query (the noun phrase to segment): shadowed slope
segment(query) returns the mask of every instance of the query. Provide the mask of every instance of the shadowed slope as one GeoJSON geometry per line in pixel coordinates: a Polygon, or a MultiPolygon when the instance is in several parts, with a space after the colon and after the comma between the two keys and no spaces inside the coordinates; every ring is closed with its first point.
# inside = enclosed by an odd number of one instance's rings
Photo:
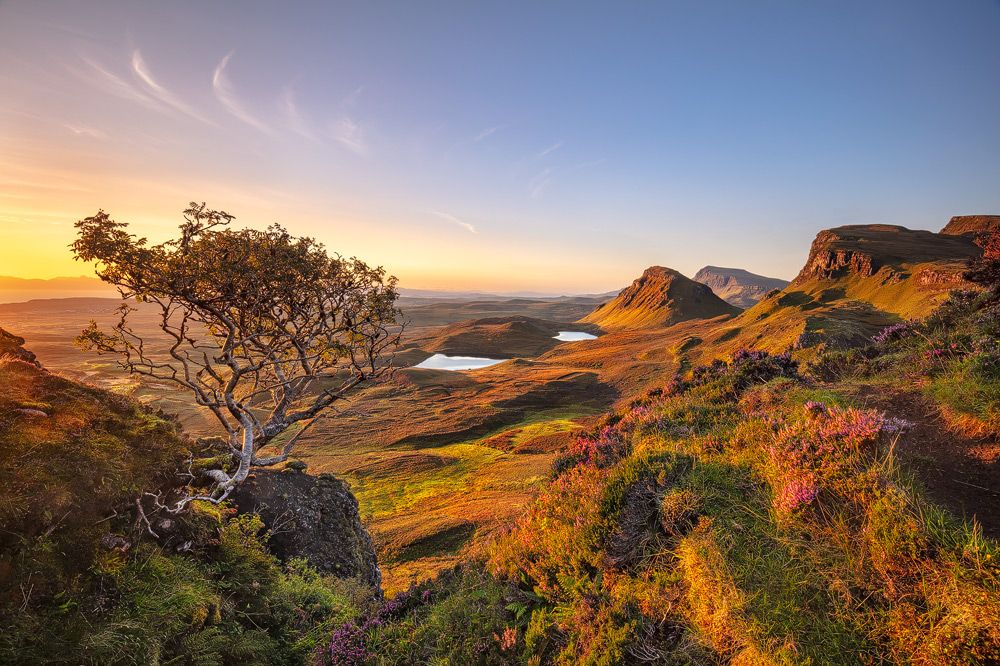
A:
{"type": "Polygon", "coordinates": [[[789,284],[786,280],[758,275],[742,269],[707,266],[698,271],[694,277],[695,281],[708,285],[716,295],[732,305],[744,309],[752,306],[763,298],[769,292],[775,289],[782,289],[789,284]]]}

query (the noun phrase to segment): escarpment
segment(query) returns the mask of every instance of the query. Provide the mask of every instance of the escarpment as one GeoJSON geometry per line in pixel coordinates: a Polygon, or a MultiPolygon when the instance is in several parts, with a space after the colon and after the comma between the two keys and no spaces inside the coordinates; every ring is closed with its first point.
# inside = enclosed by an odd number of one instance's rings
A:
{"type": "Polygon", "coordinates": [[[813,241],[806,264],[792,283],[794,287],[813,279],[827,280],[850,276],[870,277],[883,270],[891,274],[886,276],[889,280],[909,277],[909,267],[929,263],[937,264],[938,282],[943,272],[960,272],[966,261],[982,253],[972,239],[964,236],[909,229],[900,226],[875,224],[871,225],[852,225],[821,231],[813,241]]]}

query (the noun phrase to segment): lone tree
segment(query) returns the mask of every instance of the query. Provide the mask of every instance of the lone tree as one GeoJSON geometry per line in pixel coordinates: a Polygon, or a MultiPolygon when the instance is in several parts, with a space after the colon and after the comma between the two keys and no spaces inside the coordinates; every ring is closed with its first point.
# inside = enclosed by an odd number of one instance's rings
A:
{"type": "Polygon", "coordinates": [[[391,371],[391,352],[399,340],[396,279],[354,258],[331,257],[313,238],[296,238],[276,224],[264,231],[228,228],[234,216],[193,202],[185,212],[180,237],[155,246],[127,232],[127,224],[114,221],[104,210],[75,224],[79,235],[72,247],[77,259],[97,263],[97,276],[116,287],[124,300],[111,331],[101,331],[93,320],[77,340],[84,348],[119,354],[119,365],[130,373],[170,382],[190,392],[196,403],[212,412],[223,430],[232,460],[190,475],[191,483],[182,497],[166,508],[177,513],[193,500],[223,501],[254,467],[274,465],[287,459],[300,436],[315,420],[354,389],[391,371]],[[152,336],[133,328],[130,315],[138,310],[127,301],[135,301],[155,309],[159,333],[152,336]],[[270,444],[273,450],[269,456],[261,453],[270,444]]]}

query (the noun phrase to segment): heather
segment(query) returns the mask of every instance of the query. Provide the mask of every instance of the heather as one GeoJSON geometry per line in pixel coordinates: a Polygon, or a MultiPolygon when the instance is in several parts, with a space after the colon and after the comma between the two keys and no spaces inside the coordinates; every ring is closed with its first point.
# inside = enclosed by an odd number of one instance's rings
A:
{"type": "Polygon", "coordinates": [[[919,321],[902,322],[885,327],[873,336],[869,344],[851,350],[827,353],[810,364],[809,374],[819,380],[847,385],[879,386],[890,392],[914,390],[929,401],[955,432],[975,437],[1000,434],[1000,304],[995,293],[996,286],[979,290],[957,290],[931,316],[919,321]]]}
{"type": "MultiPolygon", "coordinates": [[[[731,360],[693,369],[608,416],[578,440],[560,460],[551,481],[512,526],[474,554],[476,562],[408,594],[402,616],[368,615],[339,628],[323,654],[326,663],[516,663],[539,664],[714,663],[991,663],[1000,658],[1000,578],[996,542],[984,537],[975,521],[960,521],[930,502],[895,452],[913,423],[859,403],[850,389],[804,376],[789,356],[740,351],[731,360]]],[[[877,345],[902,343],[910,338],[902,327],[877,345]]]]}

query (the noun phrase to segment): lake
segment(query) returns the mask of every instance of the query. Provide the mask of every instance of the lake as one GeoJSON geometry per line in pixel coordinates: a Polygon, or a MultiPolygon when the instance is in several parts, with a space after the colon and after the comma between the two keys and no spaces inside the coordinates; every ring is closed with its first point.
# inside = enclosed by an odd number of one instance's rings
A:
{"type": "Polygon", "coordinates": [[[597,336],[585,332],[575,331],[560,331],[558,335],[553,337],[557,340],[562,341],[578,341],[596,339],[597,336]]]}
{"type": "Polygon", "coordinates": [[[460,356],[450,356],[438,353],[412,367],[419,368],[457,371],[483,368],[503,362],[504,359],[493,359],[482,357],[460,356]]]}

